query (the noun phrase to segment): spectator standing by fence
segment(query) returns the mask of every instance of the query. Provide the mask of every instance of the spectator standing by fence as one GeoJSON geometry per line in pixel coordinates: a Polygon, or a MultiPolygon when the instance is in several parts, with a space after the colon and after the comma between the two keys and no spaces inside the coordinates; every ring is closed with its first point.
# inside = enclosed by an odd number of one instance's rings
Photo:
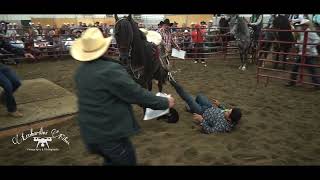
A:
{"type": "Polygon", "coordinates": [[[200,28],[200,25],[196,23],[195,28],[192,32],[192,41],[194,44],[194,49],[195,47],[194,54],[195,59],[194,63],[198,63],[200,59],[201,61],[201,63],[205,64],[206,67],[206,63],[204,59],[203,50],[204,46],[203,45],[204,39],[203,37],[204,35],[200,28]]]}
{"type": "MultiPolygon", "coordinates": [[[[310,44],[319,44],[320,42],[320,37],[314,32],[308,32],[306,51],[306,55],[309,55],[305,57],[305,64],[314,65],[316,60],[318,55],[319,55],[316,46],[318,45],[307,45],[310,44]]],[[[310,31],[311,21],[306,19],[303,19],[300,23],[296,24],[298,30],[310,31]]],[[[311,66],[307,67],[309,71],[312,76],[312,82],[316,84],[315,87],[318,91],[320,89],[319,78],[315,77],[316,73],[316,68],[314,67],[309,67],[311,66]]],[[[291,80],[296,80],[298,74],[295,74],[299,71],[300,65],[294,65],[292,71],[293,72],[291,75],[291,80]]],[[[297,58],[296,63],[301,63],[302,57],[303,48],[303,44],[298,44],[297,44],[299,51],[299,55],[301,55],[297,58]]],[[[304,32],[300,32],[300,35],[298,41],[299,43],[303,43],[304,41],[304,32]]],[[[293,86],[297,83],[295,81],[291,81],[286,85],[289,86],[293,86]]]]}

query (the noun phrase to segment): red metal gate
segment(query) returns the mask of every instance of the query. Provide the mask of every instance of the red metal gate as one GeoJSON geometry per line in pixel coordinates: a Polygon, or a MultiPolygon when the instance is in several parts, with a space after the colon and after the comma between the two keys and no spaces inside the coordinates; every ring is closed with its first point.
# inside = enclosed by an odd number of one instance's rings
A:
{"type": "MultiPolygon", "coordinates": [[[[311,56],[307,54],[307,45],[313,45],[315,46],[320,44],[312,44],[307,42],[309,33],[319,33],[320,31],[314,31],[292,30],[288,30],[266,29],[262,29],[262,32],[284,32],[303,33],[304,37],[303,42],[290,42],[286,41],[268,40],[262,40],[262,33],[260,33],[258,49],[258,53],[257,80],[257,85],[260,81],[260,78],[266,78],[265,87],[269,83],[269,79],[278,79],[288,81],[293,81],[298,84],[302,84],[317,85],[313,83],[306,80],[305,76],[314,77],[320,77],[320,75],[313,75],[308,73],[304,73],[304,67],[311,67],[320,68],[319,61],[315,62],[316,64],[310,65],[312,64],[306,64],[306,58],[311,56]],[[269,50],[267,51],[263,50],[262,43],[267,42],[285,44],[299,45],[300,43],[302,46],[302,50],[301,54],[297,52],[291,52],[287,53],[269,50]],[[301,60],[300,63],[294,62],[287,61],[287,62],[271,60],[267,58],[259,58],[260,53],[267,53],[283,55],[285,54],[296,58],[292,58],[291,57],[291,61],[294,59],[295,61],[300,55],[301,60]],[[275,63],[293,65],[298,65],[299,69],[297,73],[293,72],[292,73],[292,69],[287,70],[283,70],[266,67],[259,66],[259,64],[269,63],[275,63]],[[293,80],[287,76],[294,73],[298,75],[297,80],[293,80]]],[[[319,60],[320,55],[314,57],[319,60]]]]}

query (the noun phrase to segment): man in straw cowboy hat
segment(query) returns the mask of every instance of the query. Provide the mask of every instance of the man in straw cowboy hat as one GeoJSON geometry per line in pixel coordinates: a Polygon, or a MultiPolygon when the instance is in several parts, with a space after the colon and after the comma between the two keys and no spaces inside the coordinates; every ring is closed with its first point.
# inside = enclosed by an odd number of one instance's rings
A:
{"type": "MultiPolygon", "coordinates": [[[[305,64],[307,64],[311,65],[315,64],[318,55],[319,55],[316,47],[320,42],[320,38],[317,34],[316,32],[308,32],[306,51],[305,64]]],[[[297,24],[296,25],[298,30],[310,31],[311,29],[310,30],[311,21],[307,19],[303,19],[297,24]]],[[[315,85],[315,87],[318,91],[320,89],[320,85],[319,78],[316,77],[316,68],[311,66],[307,66],[307,67],[309,71],[313,76],[312,77],[312,82],[317,85],[315,85]]],[[[293,67],[291,77],[291,81],[286,85],[289,86],[294,86],[296,83],[296,79],[298,74],[294,74],[297,73],[300,67],[300,65],[293,65],[293,67]]],[[[296,44],[299,50],[299,55],[300,55],[297,59],[295,63],[301,63],[302,57],[303,48],[303,44],[296,44]]],[[[304,41],[304,32],[300,32],[299,38],[297,42],[299,43],[303,43],[304,41]]]]}
{"type": "Polygon", "coordinates": [[[106,53],[112,41],[112,37],[104,38],[102,32],[97,28],[90,28],[83,32],[82,36],[73,43],[70,50],[71,56],[82,63],[75,73],[75,79],[77,91],[79,110],[78,120],[82,137],[89,151],[104,157],[104,165],[136,165],[136,159],[135,150],[130,141],[129,137],[137,133],[141,129],[135,119],[131,104],[136,104],[158,110],[163,110],[174,106],[174,99],[171,97],[167,98],[159,97],[154,95],[137,84],[118,61],[105,56],[106,53]]]}

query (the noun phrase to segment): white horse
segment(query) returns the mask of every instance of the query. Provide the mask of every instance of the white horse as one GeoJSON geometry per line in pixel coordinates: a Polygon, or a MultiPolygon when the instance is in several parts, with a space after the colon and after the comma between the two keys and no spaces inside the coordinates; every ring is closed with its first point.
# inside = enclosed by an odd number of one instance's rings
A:
{"type": "Polygon", "coordinates": [[[250,46],[251,41],[250,36],[250,34],[248,26],[243,18],[242,18],[237,15],[234,15],[230,16],[229,27],[230,25],[230,32],[235,38],[240,52],[241,66],[238,68],[244,71],[246,69],[248,57],[248,53],[250,46]]]}

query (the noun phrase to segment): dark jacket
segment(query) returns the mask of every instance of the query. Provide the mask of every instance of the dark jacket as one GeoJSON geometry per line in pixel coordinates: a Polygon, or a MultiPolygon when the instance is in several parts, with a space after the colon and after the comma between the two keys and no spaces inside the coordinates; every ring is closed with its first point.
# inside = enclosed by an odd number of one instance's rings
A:
{"type": "Polygon", "coordinates": [[[117,140],[124,137],[128,137],[138,132],[140,128],[135,119],[131,104],[139,104],[145,107],[149,107],[153,109],[167,109],[169,104],[167,99],[162,97],[157,97],[150,92],[143,88],[132,79],[122,65],[120,65],[117,61],[107,58],[97,60],[83,63],[78,69],[75,75],[75,79],[77,90],[79,109],[78,121],[80,126],[80,131],[85,143],[96,143],[117,140]]]}

